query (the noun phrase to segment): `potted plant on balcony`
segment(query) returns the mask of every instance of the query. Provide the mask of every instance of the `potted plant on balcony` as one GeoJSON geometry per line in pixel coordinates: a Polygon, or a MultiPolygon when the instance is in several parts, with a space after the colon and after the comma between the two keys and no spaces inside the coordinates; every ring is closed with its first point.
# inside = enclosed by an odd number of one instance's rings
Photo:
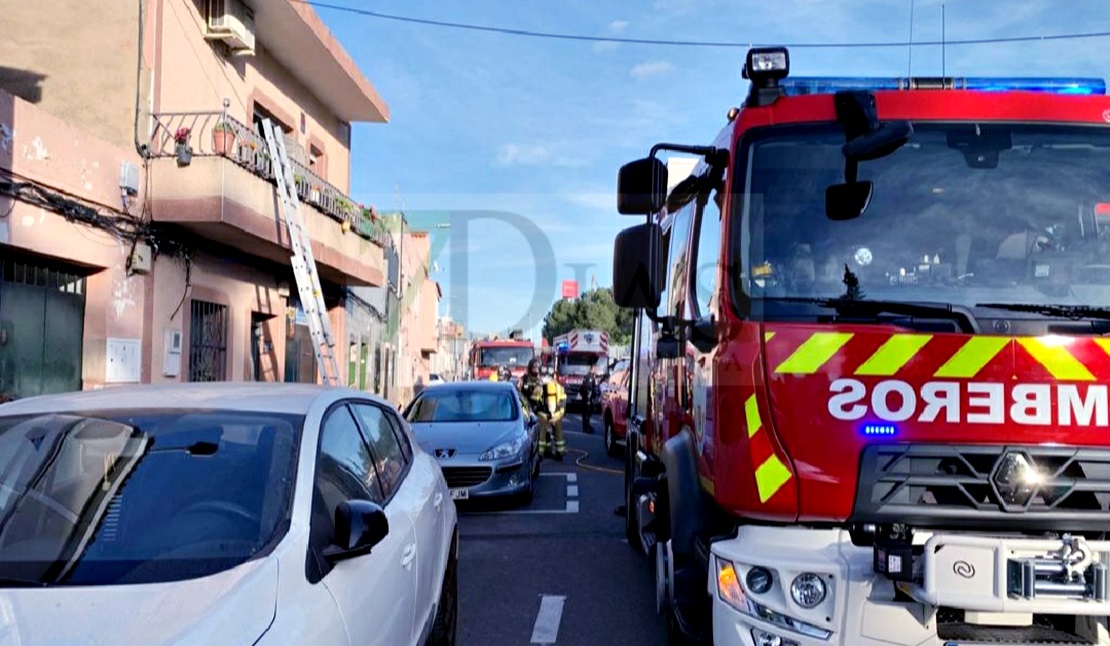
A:
{"type": "Polygon", "coordinates": [[[189,140],[191,133],[191,129],[186,127],[181,127],[174,133],[175,149],[178,166],[188,166],[191,162],[193,151],[189,144],[189,140]]]}
{"type": "Polygon", "coordinates": [[[223,120],[217,123],[213,129],[213,147],[216,153],[220,155],[226,155],[233,150],[236,137],[235,132],[230,122],[223,120]]]}

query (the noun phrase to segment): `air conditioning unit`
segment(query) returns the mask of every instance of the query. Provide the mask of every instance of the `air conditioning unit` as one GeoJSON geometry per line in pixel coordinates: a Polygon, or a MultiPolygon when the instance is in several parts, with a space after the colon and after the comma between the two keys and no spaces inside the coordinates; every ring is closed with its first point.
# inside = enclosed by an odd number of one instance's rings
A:
{"type": "Polygon", "coordinates": [[[255,35],[254,12],[241,0],[206,0],[206,39],[224,41],[234,53],[243,54],[253,54],[255,49],[255,35]]]}

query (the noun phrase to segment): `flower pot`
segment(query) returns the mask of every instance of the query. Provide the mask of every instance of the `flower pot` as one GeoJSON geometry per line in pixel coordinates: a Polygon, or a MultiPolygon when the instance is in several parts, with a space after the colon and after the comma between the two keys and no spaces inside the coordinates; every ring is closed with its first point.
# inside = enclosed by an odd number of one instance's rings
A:
{"type": "Polygon", "coordinates": [[[176,146],[176,152],[177,162],[179,166],[188,166],[191,162],[193,151],[188,145],[179,142],[176,146]]]}
{"type": "Polygon", "coordinates": [[[213,146],[216,153],[220,155],[227,155],[234,147],[236,137],[234,131],[226,130],[215,130],[213,133],[213,146]]]}

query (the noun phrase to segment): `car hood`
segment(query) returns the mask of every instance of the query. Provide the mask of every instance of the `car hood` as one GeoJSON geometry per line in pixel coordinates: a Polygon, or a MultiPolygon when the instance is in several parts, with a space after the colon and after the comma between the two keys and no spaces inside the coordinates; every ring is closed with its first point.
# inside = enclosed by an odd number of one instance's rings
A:
{"type": "Polygon", "coordinates": [[[522,429],[520,420],[505,422],[459,422],[417,423],[411,424],[419,445],[428,453],[435,455],[437,450],[445,450],[452,451],[456,454],[479,454],[502,442],[511,440],[522,429]]]}
{"type": "Polygon", "coordinates": [[[135,585],[0,589],[0,644],[15,646],[45,644],[83,644],[87,645],[172,643],[181,644],[253,643],[270,627],[276,612],[278,567],[275,559],[261,559],[215,575],[186,581],[135,585]]]}

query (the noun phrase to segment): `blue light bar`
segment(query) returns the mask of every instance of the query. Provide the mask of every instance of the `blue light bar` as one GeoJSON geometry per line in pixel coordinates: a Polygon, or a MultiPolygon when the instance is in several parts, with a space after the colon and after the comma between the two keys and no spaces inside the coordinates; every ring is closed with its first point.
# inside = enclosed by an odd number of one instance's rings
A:
{"type": "Polygon", "coordinates": [[[888,424],[867,424],[863,426],[862,433],[866,436],[893,436],[897,434],[897,429],[894,425],[888,424]]]}
{"type": "Polygon", "coordinates": [[[843,90],[897,91],[904,90],[966,90],[996,92],[1003,91],[1018,91],[1041,92],[1071,95],[1106,95],[1106,80],[1094,78],[1021,78],[1015,77],[1003,78],[971,77],[951,78],[900,77],[892,78],[868,77],[795,77],[783,79],[779,83],[787,96],[795,96],[817,94],[831,94],[843,90]]]}

